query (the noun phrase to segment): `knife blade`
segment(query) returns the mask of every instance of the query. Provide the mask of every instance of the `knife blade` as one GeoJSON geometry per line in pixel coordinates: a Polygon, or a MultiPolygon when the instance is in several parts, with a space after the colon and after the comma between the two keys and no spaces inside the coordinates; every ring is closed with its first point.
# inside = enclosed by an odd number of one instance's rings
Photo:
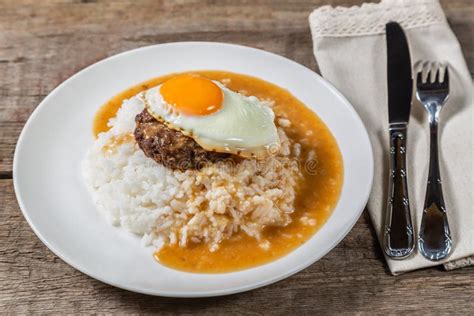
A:
{"type": "Polygon", "coordinates": [[[388,103],[390,156],[390,166],[388,194],[388,200],[385,214],[383,244],[385,254],[394,259],[404,259],[413,252],[415,244],[409,204],[406,163],[407,143],[407,130],[410,113],[413,88],[412,69],[408,43],[402,27],[397,22],[388,22],[386,26],[388,103]]]}
{"type": "Polygon", "coordinates": [[[389,123],[398,123],[396,122],[408,123],[410,113],[413,88],[412,70],[409,49],[407,40],[403,30],[399,24],[395,22],[386,23],[387,50],[387,73],[388,97],[389,123]]]}

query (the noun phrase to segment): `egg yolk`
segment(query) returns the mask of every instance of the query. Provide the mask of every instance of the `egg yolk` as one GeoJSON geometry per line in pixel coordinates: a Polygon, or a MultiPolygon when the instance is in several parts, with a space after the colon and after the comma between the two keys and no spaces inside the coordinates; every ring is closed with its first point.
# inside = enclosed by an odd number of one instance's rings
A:
{"type": "Polygon", "coordinates": [[[223,94],[220,88],[215,83],[208,79],[195,75],[186,74],[184,75],[179,75],[170,79],[163,83],[160,89],[160,93],[166,103],[174,107],[178,112],[189,115],[207,115],[217,111],[221,108],[223,99],[223,94]]]}

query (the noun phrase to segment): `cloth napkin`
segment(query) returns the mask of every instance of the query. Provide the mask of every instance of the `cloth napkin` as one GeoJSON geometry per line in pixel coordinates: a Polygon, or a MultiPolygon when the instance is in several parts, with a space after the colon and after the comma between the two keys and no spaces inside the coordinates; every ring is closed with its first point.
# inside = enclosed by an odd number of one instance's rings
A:
{"type": "MultiPolygon", "coordinates": [[[[391,272],[397,274],[442,263],[447,270],[474,264],[474,220],[473,193],[474,189],[473,158],[474,116],[472,98],[473,85],[459,43],[451,30],[438,0],[383,0],[379,3],[365,4],[348,8],[324,6],[315,10],[309,18],[314,45],[314,53],[322,75],[346,96],[361,117],[368,131],[374,152],[375,166],[374,183],[368,205],[371,218],[381,241],[383,215],[386,209],[388,172],[388,126],[385,25],[389,21],[398,21],[405,30],[410,47],[412,62],[418,68],[422,60],[441,61],[449,64],[450,78],[450,98],[440,114],[440,164],[446,207],[454,245],[453,253],[447,260],[436,263],[426,260],[418,253],[407,259],[399,261],[386,258],[391,272]]],[[[429,135],[427,114],[421,104],[414,100],[408,130],[407,161],[409,193],[414,227],[417,234],[420,225],[426,188],[429,154],[429,135]]]]}

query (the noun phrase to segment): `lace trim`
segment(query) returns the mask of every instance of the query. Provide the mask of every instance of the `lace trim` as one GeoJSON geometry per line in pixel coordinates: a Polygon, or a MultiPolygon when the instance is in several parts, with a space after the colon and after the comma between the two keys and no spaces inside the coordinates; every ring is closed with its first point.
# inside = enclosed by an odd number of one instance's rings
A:
{"type": "Polygon", "coordinates": [[[396,21],[402,25],[405,29],[420,27],[446,22],[446,18],[438,0],[383,0],[379,3],[365,3],[360,6],[346,7],[338,7],[324,6],[313,11],[309,18],[313,37],[319,37],[330,36],[334,37],[345,36],[357,36],[381,34],[385,33],[385,24],[390,21],[396,21]]]}
{"type": "Polygon", "coordinates": [[[474,265],[474,256],[469,256],[471,257],[467,257],[463,258],[453,261],[445,263],[444,266],[446,270],[451,270],[461,268],[472,265],[474,265]]]}

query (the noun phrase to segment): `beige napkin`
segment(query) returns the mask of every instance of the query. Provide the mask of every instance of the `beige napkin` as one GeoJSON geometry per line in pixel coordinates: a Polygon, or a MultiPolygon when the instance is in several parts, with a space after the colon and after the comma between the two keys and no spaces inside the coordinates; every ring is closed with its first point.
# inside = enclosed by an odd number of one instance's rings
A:
{"type": "MultiPolygon", "coordinates": [[[[388,21],[397,21],[404,27],[410,46],[412,63],[423,60],[443,61],[450,64],[450,97],[441,114],[440,146],[441,150],[441,169],[446,206],[453,239],[454,247],[452,255],[443,263],[447,270],[474,264],[474,220],[473,193],[474,189],[473,160],[473,126],[474,122],[472,97],[473,85],[459,44],[449,26],[437,0],[382,0],[382,2],[347,8],[324,6],[314,11],[309,18],[314,44],[314,52],[323,77],[327,79],[347,97],[363,120],[368,131],[374,151],[375,167],[374,184],[368,204],[369,213],[380,239],[382,219],[387,199],[386,193],[388,173],[388,130],[385,25],[388,21]]],[[[420,224],[427,178],[429,133],[426,112],[416,100],[412,107],[408,136],[408,160],[409,192],[414,226],[417,232],[420,224]]],[[[417,253],[406,260],[396,261],[387,258],[388,265],[393,275],[412,270],[439,264],[428,261],[417,253]]]]}

